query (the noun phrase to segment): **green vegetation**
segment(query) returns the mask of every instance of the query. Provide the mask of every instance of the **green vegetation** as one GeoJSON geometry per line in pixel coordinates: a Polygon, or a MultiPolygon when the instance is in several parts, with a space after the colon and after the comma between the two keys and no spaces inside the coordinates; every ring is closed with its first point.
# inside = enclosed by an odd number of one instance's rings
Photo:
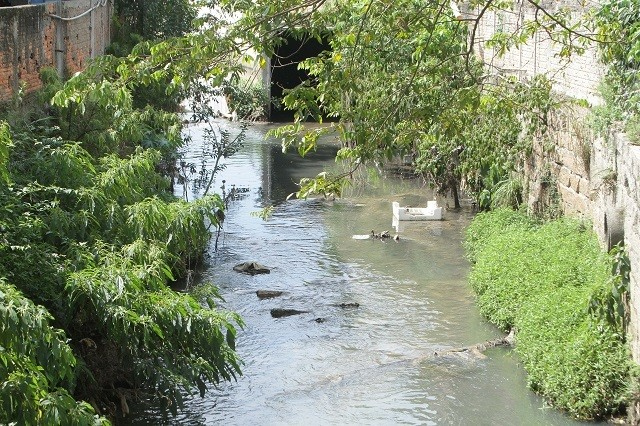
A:
{"type": "Polygon", "coordinates": [[[601,39],[608,41],[599,45],[603,63],[607,64],[608,68],[602,92],[606,105],[595,108],[596,129],[605,134],[618,123],[622,123],[631,141],[636,144],[640,144],[640,81],[639,77],[640,63],[640,16],[637,12],[640,8],[640,2],[636,0],[619,1],[615,0],[607,0],[602,3],[596,16],[597,29],[601,39]]]}
{"type": "Polygon", "coordinates": [[[501,209],[478,215],[467,231],[466,247],[473,266],[470,278],[482,314],[503,330],[516,329],[516,350],[528,374],[529,387],[549,400],[551,404],[566,411],[572,416],[584,419],[599,418],[622,411],[631,381],[631,363],[625,339],[624,325],[619,316],[620,297],[625,298],[626,287],[620,285],[626,274],[620,255],[612,276],[609,270],[613,261],[603,254],[593,233],[582,223],[566,219],[542,223],[536,222],[516,211],[501,209]]]}
{"type": "MultiPolygon", "coordinates": [[[[51,71],[42,73],[46,86],[35,108],[25,108],[19,94],[0,120],[0,296],[7,306],[0,323],[0,368],[10,379],[1,384],[0,422],[103,423],[94,415],[128,411],[127,400],[137,394],[157,396],[175,411],[183,393],[232,378],[240,371],[234,348],[238,316],[218,310],[211,296],[202,300],[172,291],[166,284],[187,273],[199,259],[211,229],[221,226],[223,201],[215,194],[188,204],[169,195],[170,179],[175,177],[175,152],[182,142],[180,120],[172,112],[187,94],[207,105],[200,89],[228,95],[241,119],[260,116],[264,92],[243,82],[244,65],[272,56],[286,29],[329,40],[332,50],[301,64],[311,78],[286,94],[283,105],[296,112],[296,122],[277,131],[286,149],[294,147],[303,155],[313,150],[324,129],[305,129],[305,120],[335,119],[343,146],[337,157],[349,161],[352,170],[340,176],[319,175],[302,181],[299,197],[312,194],[339,195],[346,177],[363,164],[383,163],[399,156],[411,156],[416,169],[442,193],[463,190],[475,197],[482,209],[520,205],[525,189],[517,176],[531,147],[532,137],[544,135],[552,103],[550,82],[541,77],[525,85],[510,79],[489,80],[473,49],[479,18],[488,11],[513,11],[516,2],[472,0],[466,6],[480,12],[478,20],[459,20],[447,0],[425,2],[421,0],[328,2],[324,0],[200,1],[196,5],[209,8],[197,17],[193,1],[116,1],[116,36],[109,55],[95,59],[83,73],[62,84],[51,71]],[[40,358],[40,348],[50,348],[50,358],[40,358]]],[[[482,311],[502,328],[518,328],[518,349],[530,374],[531,386],[574,416],[589,418],[615,411],[623,399],[629,368],[618,312],[623,305],[624,279],[608,282],[607,261],[598,254],[594,242],[579,224],[564,221],[541,225],[516,214],[501,212],[480,216],[469,231],[469,249],[475,264],[472,278],[482,311]]],[[[613,99],[622,107],[605,115],[606,120],[637,116],[638,0],[605,2],[597,18],[605,59],[613,64],[608,78],[613,99]]],[[[524,43],[539,30],[563,46],[561,56],[584,50],[584,40],[575,31],[579,26],[564,8],[550,14],[539,2],[527,2],[540,13],[514,33],[500,33],[487,42],[499,52],[524,43]]],[[[217,159],[232,154],[239,144],[209,126],[207,136],[217,159]]],[[[206,121],[211,111],[194,109],[198,121],[206,121]]],[[[212,175],[201,184],[210,190],[212,175]]],[[[550,180],[549,198],[557,198],[550,180]]]]}
{"type": "Polygon", "coordinates": [[[3,379],[0,388],[0,420],[4,423],[11,421],[20,424],[52,424],[97,425],[108,423],[94,414],[93,408],[85,402],[78,402],[69,394],[68,387],[73,380],[76,360],[61,330],[54,329],[50,324],[51,316],[43,307],[34,305],[30,300],[25,298],[15,287],[0,279],[0,348],[0,375],[3,379]]]}
{"type": "MultiPolygon", "coordinates": [[[[542,77],[528,85],[508,79],[489,81],[468,40],[477,36],[474,22],[456,19],[448,1],[426,3],[414,0],[337,2],[288,0],[267,2],[227,1],[201,3],[211,8],[197,19],[195,30],[182,37],[160,38],[159,43],[151,43],[147,37],[126,56],[103,58],[92,65],[82,78],[73,78],[65,92],[74,99],[84,95],[88,80],[103,80],[135,94],[144,86],[160,86],[166,96],[183,93],[195,82],[203,82],[240,103],[239,116],[255,117],[261,114],[263,92],[243,84],[244,64],[264,62],[284,40],[285,30],[328,41],[332,49],[299,65],[309,73],[309,79],[284,95],[283,106],[296,112],[296,122],[277,131],[275,135],[282,137],[285,149],[297,148],[301,155],[311,151],[323,130],[304,128],[307,120],[321,121],[324,115],[335,119],[343,146],[338,158],[348,161],[354,169],[365,163],[383,163],[399,156],[411,156],[419,172],[441,193],[452,192],[457,207],[459,190],[463,189],[478,199],[484,209],[494,205],[518,205],[524,189],[511,176],[519,170],[530,147],[530,136],[545,129],[545,114],[550,109],[549,82],[542,77]],[[526,123],[527,136],[522,136],[519,121],[526,123]],[[499,188],[503,188],[494,203],[491,195],[499,188]]],[[[562,54],[581,50],[579,41],[567,26],[572,18],[563,11],[549,15],[541,6],[531,3],[541,11],[539,18],[523,25],[522,33],[506,38],[499,33],[491,43],[501,50],[523,43],[539,28],[560,42],[569,44],[562,54]]],[[[349,173],[305,182],[299,195],[309,194],[315,188],[321,193],[335,193],[349,173]]],[[[507,2],[472,1],[469,5],[483,11],[509,10],[514,6],[507,2]]]]}
{"type": "Polygon", "coordinates": [[[269,92],[261,84],[250,81],[239,80],[227,82],[222,86],[221,92],[225,96],[229,110],[236,113],[239,120],[252,121],[267,119],[267,107],[269,104],[269,92]]]}
{"type": "MultiPolygon", "coordinates": [[[[193,2],[186,0],[159,1],[151,0],[116,0],[114,4],[115,12],[113,20],[114,31],[111,42],[107,49],[106,53],[120,58],[128,55],[137,47],[138,54],[148,56],[151,52],[151,44],[142,42],[156,42],[174,37],[181,37],[195,29],[195,20],[197,16],[197,7],[193,2]]],[[[143,85],[137,85],[132,91],[134,107],[142,109],[149,105],[168,111],[175,111],[180,103],[186,96],[186,92],[183,87],[168,91],[166,89],[174,75],[166,75],[161,78],[143,85]]]]}
{"type": "MultiPolygon", "coordinates": [[[[544,132],[546,115],[552,106],[550,81],[541,76],[526,84],[511,77],[488,83],[483,72],[483,66],[469,46],[470,28],[467,22],[453,19],[449,5],[441,3],[428,6],[418,1],[405,0],[389,5],[384,2],[353,2],[329,5],[318,20],[319,29],[314,33],[313,21],[309,31],[320,38],[324,27],[333,28],[326,37],[332,49],[299,65],[309,72],[310,80],[285,93],[284,107],[295,111],[296,122],[272,133],[283,139],[284,148],[296,148],[303,155],[313,149],[321,131],[305,129],[304,122],[310,119],[320,121],[323,115],[334,118],[343,146],[337,157],[349,162],[353,169],[367,163],[383,164],[395,158],[411,158],[416,171],[441,194],[453,194],[454,206],[459,207],[458,195],[462,189],[477,200],[482,210],[497,205],[520,205],[523,194],[522,183],[513,178],[513,172],[520,172],[527,155],[531,152],[533,136],[544,132]]],[[[307,180],[298,195],[304,196],[314,192],[336,192],[330,187],[353,170],[344,175],[319,177],[315,182],[307,180]]],[[[506,7],[496,4],[490,7],[506,7]]]]}
{"type": "MultiPolygon", "coordinates": [[[[110,416],[128,412],[128,401],[141,397],[156,397],[175,412],[186,392],[205,392],[209,385],[234,378],[241,370],[234,350],[236,326],[243,324],[237,315],[218,310],[214,291],[202,300],[171,290],[169,284],[196,266],[211,236],[210,229],[221,226],[223,202],[218,195],[210,195],[189,203],[173,197],[169,191],[171,159],[182,142],[179,117],[148,107],[141,110],[134,107],[129,93],[110,83],[89,83],[82,98],[65,97],[66,91],[57,92],[55,105],[39,104],[36,96],[29,106],[17,99],[0,121],[0,357],[0,423],[39,424],[98,424],[108,422],[96,414],[110,416]]],[[[47,85],[40,95],[45,100],[63,86],[48,69],[42,75],[47,85]]]]}
{"type": "Polygon", "coordinates": [[[156,1],[152,0],[115,0],[115,17],[117,33],[114,38],[121,41],[126,39],[133,34],[145,40],[160,40],[178,36],[182,36],[190,32],[195,28],[194,21],[197,16],[197,7],[194,2],[186,0],[156,1]]]}

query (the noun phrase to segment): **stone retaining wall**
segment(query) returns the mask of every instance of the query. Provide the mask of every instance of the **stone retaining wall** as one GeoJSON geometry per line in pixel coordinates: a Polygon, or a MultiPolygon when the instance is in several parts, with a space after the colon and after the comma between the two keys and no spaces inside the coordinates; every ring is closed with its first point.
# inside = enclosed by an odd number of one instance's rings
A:
{"type": "MultiPolygon", "coordinates": [[[[640,362],[640,146],[633,146],[623,134],[617,133],[607,138],[594,136],[587,123],[588,109],[575,106],[567,106],[549,116],[549,132],[545,137],[536,141],[533,153],[527,166],[526,178],[530,192],[529,205],[533,210],[542,208],[552,192],[560,198],[561,208],[565,214],[587,218],[593,222],[593,227],[605,250],[619,240],[623,240],[631,262],[631,321],[629,335],[634,361],[640,362]]],[[[537,33],[530,42],[499,57],[493,49],[487,46],[486,41],[497,31],[514,29],[533,16],[534,11],[526,1],[517,1],[514,12],[486,13],[479,23],[475,51],[497,75],[516,75],[524,80],[539,74],[546,74],[554,83],[553,89],[556,93],[587,101],[591,105],[602,104],[597,88],[605,72],[605,66],[598,61],[597,50],[592,46],[581,56],[572,56],[569,62],[558,57],[559,47],[544,34],[537,33]]],[[[551,12],[568,5],[575,13],[583,13],[588,7],[597,7],[598,1],[559,0],[539,2],[551,12]]],[[[477,15],[477,10],[468,12],[477,15]]]]}
{"type": "Polygon", "coordinates": [[[631,260],[631,315],[630,340],[634,359],[640,363],[640,146],[631,145],[624,134],[618,133],[607,139],[599,138],[594,145],[594,163],[592,167],[592,181],[591,185],[592,195],[592,218],[594,227],[604,246],[611,244],[622,238],[631,260]]]}

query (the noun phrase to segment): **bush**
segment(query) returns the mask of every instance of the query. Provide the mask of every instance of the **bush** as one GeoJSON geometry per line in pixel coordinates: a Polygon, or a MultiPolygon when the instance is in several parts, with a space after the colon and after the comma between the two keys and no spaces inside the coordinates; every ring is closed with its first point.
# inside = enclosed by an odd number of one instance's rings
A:
{"type": "Polygon", "coordinates": [[[73,379],[76,360],[63,332],[50,326],[51,316],[43,307],[34,304],[20,293],[17,289],[0,278],[0,349],[0,378],[0,424],[61,424],[106,425],[108,421],[95,415],[94,410],[88,403],[75,401],[66,388],[73,379]]]}
{"type": "Polygon", "coordinates": [[[85,85],[61,85],[56,75],[44,70],[45,88],[41,93],[42,99],[53,96],[59,101],[43,110],[44,117],[33,111],[9,124],[0,119],[0,424],[98,424],[108,422],[94,413],[109,417],[129,412],[127,402],[141,397],[158,399],[175,412],[186,393],[205,392],[208,387],[240,375],[240,364],[235,351],[236,326],[243,324],[237,315],[218,309],[215,299],[202,302],[169,288],[174,278],[186,275],[201,259],[213,228],[221,226],[223,202],[216,194],[188,203],[168,193],[169,179],[161,173],[181,142],[179,116],[151,109],[135,109],[129,92],[111,83],[77,76],[85,85]]]}
{"type": "Polygon", "coordinates": [[[265,119],[267,115],[267,107],[269,104],[269,95],[268,90],[259,85],[250,84],[245,82],[240,82],[236,84],[230,83],[223,87],[223,92],[227,100],[229,111],[235,111],[239,119],[250,121],[265,119]]]}
{"type": "Polygon", "coordinates": [[[588,309],[593,295],[601,293],[609,284],[611,259],[602,252],[594,235],[580,222],[565,219],[541,224],[532,221],[523,214],[511,211],[500,210],[479,215],[468,229],[466,244],[469,255],[474,262],[470,278],[482,314],[503,330],[516,328],[516,351],[521,358],[528,373],[528,382],[531,389],[546,397],[554,405],[575,417],[584,419],[599,418],[618,411],[623,404],[630,379],[630,356],[620,329],[588,309]]]}

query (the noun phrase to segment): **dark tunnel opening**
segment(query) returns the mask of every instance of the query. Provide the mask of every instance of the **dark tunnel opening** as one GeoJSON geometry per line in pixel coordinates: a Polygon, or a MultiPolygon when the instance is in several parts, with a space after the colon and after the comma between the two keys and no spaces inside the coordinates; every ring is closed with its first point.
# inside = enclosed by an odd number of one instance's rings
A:
{"type": "Polygon", "coordinates": [[[277,122],[286,122],[293,121],[293,111],[285,110],[282,104],[283,93],[285,89],[291,89],[309,78],[309,74],[304,70],[298,70],[298,64],[305,59],[319,55],[322,52],[330,49],[329,43],[325,40],[319,41],[315,38],[305,37],[296,37],[291,34],[283,34],[284,42],[276,50],[271,59],[271,88],[270,93],[272,102],[270,114],[270,120],[277,122]]]}

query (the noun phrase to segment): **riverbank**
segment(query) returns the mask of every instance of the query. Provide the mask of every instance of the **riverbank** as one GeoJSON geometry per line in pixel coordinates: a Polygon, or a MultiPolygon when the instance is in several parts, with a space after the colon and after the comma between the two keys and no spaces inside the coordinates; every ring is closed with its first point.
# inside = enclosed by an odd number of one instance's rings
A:
{"type": "Polygon", "coordinates": [[[619,413],[627,403],[631,377],[631,359],[623,328],[618,324],[607,320],[605,313],[611,289],[611,258],[600,250],[597,239],[589,226],[577,221],[565,219],[546,223],[538,223],[517,212],[506,210],[479,214],[468,228],[465,243],[468,255],[473,264],[469,280],[476,294],[480,312],[503,330],[516,329],[516,350],[528,374],[527,382],[530,388],[543,396],[554,406],[577,418],[585,419],[602,418],[619,413]]]}

